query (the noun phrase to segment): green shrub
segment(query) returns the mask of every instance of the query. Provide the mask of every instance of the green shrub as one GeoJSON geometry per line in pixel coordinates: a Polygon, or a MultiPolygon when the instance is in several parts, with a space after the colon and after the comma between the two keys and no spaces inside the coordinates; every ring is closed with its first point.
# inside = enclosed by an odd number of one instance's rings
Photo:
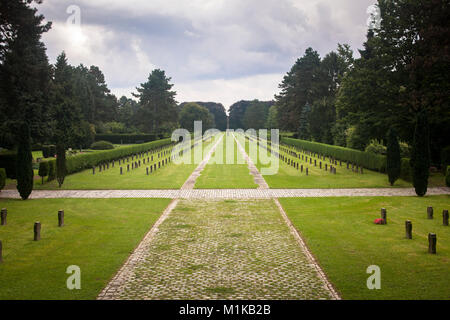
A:
{"type": "Polygon", "coordinates": [[[48,182],[55,180],[56,176],[56,162],[55,160],[51,160],[47,162],[48,164],[49,169],[48,172],[48,177],[47,181],[50,181],[48,182]]]}
{"type": "MultiPolygon", "coordinates": [[[[101,163],[108,162],[132,155],[137,153],[144,152],[171,144],[172,143],[171,139],[165,139],[138,145],[134,145],[126,147],[119,148],[111,150],[106,150],[100,151],[93,153],[79,154],[71,156],[66,159],[66,174],[72,174],[81,171],[85,169],[89,169],[101,163]]],[[[57,160],[53,159],[47,162],[51,165],[55,166],[56,161],[57,160]]],[[[48,181],[50,181],[50,174],[48,181]]]]}
{"type": "Polygon", "coordinates": [[[352,149],[309,141],[287,138],[281,138],[281,142],[295,147],[335,158],[340,160],[358,164],[366,168],[384,173],[386,170],[386,156],[374,154],[352,149]]]}
{"type": "Polygon", "coordinates": [[[377,140],[375,139],[376,140],[372,140],[369,145],[365,148],[365,152],[372,153],[372,154],[385,155],[387,154],[387,147],[386,147],[377,140]]]}
{"type": "Polygon", "coordinates": [[[6,170],[4,168],[0,168],[0,191],[5,187],[6,183],[6,170]]]}
{"type": "Polygon", "coordinates": [[[449,187],[450,187],[450,166],[447,166],[446,175],[446,186],[449,187]]]}
{"type": "Polygon", "coordinates": [[[0,154],[0,168],[4,168],[6,172],[7,178],[14,179],[16,179],[16,163],[17,153],[12,151],[5,151],[0,154]]]}
{"type": "Polygon", "coordinates": [[[42,185],[44,182],[44,177],[48,176],[49,174],[49,163],[46,161],[41,161],[39,165],[39,169],[38,174],[42,179],[42,185]]]}
{"type": "Polygon", "coordinates": [[[158,139],[158,136],[154,134],[97,134],[95,137],[95,141],[107,141],[114,144],[134,144],[138,141],[150,142],[154,141],[158,139]]]}
{"type": "Polygon", "coordinates": [[[114,148],[113,144],[107,141],[98,141],[96,142],[95,142],[91,145],[91,149],[96,150],[109,150],[114,149],[114,148]]]}

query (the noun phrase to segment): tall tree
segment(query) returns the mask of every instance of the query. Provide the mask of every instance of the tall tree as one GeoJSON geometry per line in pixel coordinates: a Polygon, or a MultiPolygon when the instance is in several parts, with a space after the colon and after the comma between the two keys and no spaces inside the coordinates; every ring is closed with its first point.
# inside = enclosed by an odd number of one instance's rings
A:
{"type": "Polygon", "coordinates": [[[386,166],[389,181],[392,187],[396,180],[400,177],[401,169],[401,152],[396,132],[394,128],[392,128],[388,131],[387,140],[387,168],[386,166]]]}
{"type": "Polygon", "coordinates": [[[246,109],[243,119],[244,129],[253,129],[257,130],[265,128],[266,123],[268,116],[270,104],[256,100],[246,109]]]}
{"type": "Polygon", "coordinates": [[[66,173],[66,151],[67,147],[76,141],[77,133],[77,129],[82,126],[80,106],[76,98],[75,94],[73,77],[74,75],[74,69],[67,63],[67,59],[64,52],[58,56],[54,69],[54,74],[52,96],[52,114],[54,139],[57,147],[57,162],[56,173],[60,188],[64,181],[66,173]]]}
{"type": "Polygon", "coordinates": [[[317,70],[320,66],[321,61],[318,53],[311,48],[308,48],[305,52],[304,56],[298,59],[294,65],[284,78],[282,82],[279,86],[281,90],[280,94],[275,97],[278,108],[279,122],[281,126],[281,129],[293,131],[297,130],[300,122],[300,117],[302,110],[307,103],[312,104],[314,100],[313,93],[313,83],[317,70]]]}
{"type": "MultiPolygon", "coordinates": [[[[20,125],[27,120],[33,141],[42,141],[49,131],[48,122],[48,96],[51,71],[46,54],[44,45],[41,40],[41,36],[50,29],[52,23],[44,23],[44,17],[37,14],[37,9],[31,7],[32,0],[12,0],[0,2],[0,140],[5,144],[10,146],[16,143],[19,138],[16,133],[20,132],[20,125]]],[[[35,1],[38,5],[42,1],[35,1]]]]}
{"type": "Polygon", "coordinates": [[[17,181],[17,189],[22,199],[27,200],[31,193],[33,188],[33,184],[34,174],[32,164],[32,155],[30,139],[30,132],[28,124],[26,122],[22,123],[18,137],[19,140],[16,165],[17,181]]]}
{"type": "Polygon", "coordinates": [[[272,105],[269,109],[267,120],[265,125],[267,129],[279,129],[278,118],[278,108],[276,105],[272,105]]]}
{"type": "Polygon", "coordinates": [[[417,195],[421,197],[427,193],[430,163],[430,151],[429,124],[426,110],[424,109],[417,114],[414,134],[413,147],[411,157],[411,165],[413,173],[413,184],[417,195]]]}
{"type": "Polygon", "coordinates": [[[171,90],[174,84],[170,84],[171,78],[166,77],[165,72],[159,69],[155,69],[150,74],[147,82],[141,84],[140,87],[136,88],[138,93],[133,95],[140,100],[139,101],[140,108],[138,112],[142,130],[148,133],[152,132],[159,133],[164,130],[167,130],[176,125],[178,118],[176,103],[175,98],[176,92],[171,90]]]}
{"type": "Polygon", "coordinates": [[[187,103],[183,108],[180,113],[180,126],[185,129],[191,132],[194,132],[194,121],[202,121],[202,130],[205,131],[214,127],[214,116],[210,113],[208,109],[195,103],[187,103]]]}

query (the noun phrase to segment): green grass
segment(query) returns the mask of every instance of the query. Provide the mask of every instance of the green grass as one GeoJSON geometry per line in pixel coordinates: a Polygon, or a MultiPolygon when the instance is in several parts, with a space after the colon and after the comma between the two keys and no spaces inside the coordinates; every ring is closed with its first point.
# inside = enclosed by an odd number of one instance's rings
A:
{"type": "Polygon", "coordinates": [[[249,171],[248,166],[238,148],[233,136],[225,134],[222,140],[217,147],[215,152],[197,180],[195,186],[196,189],[254,189],[258,187],[249,171]]]}
{"type": "MultiPolygon", "coordinates": [[[[363,174],[358,174],[346,169],[346,164],[343,162],[341,167],[338,162],[336,175],[332,174],[324,169],[326,163],[329,169],[330,163],[328,158],[324,161],[313,157],[313,164],[294,157],[280,150],[280,154],[304,166],[304,171],[303,173],[280,159],[278,173],[274,175],[265,175],[264,177],[270,188],[278,189],[283,188],[305,188],[307,189],[320,188],[328,189],[333,188],[391,188],[387,175],[377,172],[365,169],[363,174]],[[307,166],[308,167],[309,175],[304,174],[307,166]],[[314,159],[317,159],[317,167],[314,166],[314,159]],[[319,168],[319,161],[322,161],[322,169],[319,168]]],[[[431,175],[429,181],[429,187],[444,186],[444,175],[437,173],[431,175]]],[[[259,170],[269,165],[264,165],[249,153],[250,144],[256,144],[247,140],[245,144],[246,151],[252,159],[259,170]]],[[[406,188],[412,187],[412,183],[399,179],[393,187],[397,188],[401,187],[406,188]]],[[[244,136],[238,135],[239,142],[244,146],[244,136]]],[[[263,148],[262,152],[266,152],[263,148]]]]}
{"type": "Polygon", "coordinates": [[[3,243],[3,255],[4,261],[0,266],[0,299],[94,299],[117,271],[154,223],[171,200],[164,199],[85,199],[81,200],[69,199],[46,199],[25,201],[7,200],[0,200],[0,206],[8,208],[8,226],[0,226],[0,239],[3,243]],[[66,286],[67,277],[66,270],[69,265],[78,265],[81,269],[81,290],[68,290],[66,286]],[[33,225],[36,220],[42,223],[42,239],[38,242],[33,242],[33,225]],[[65,227],[57,228],[57,213],[59,209],[65,209],[65,227]]]}
{"type": "Polygon", "coordinates": [[[432,196],[423,198],[403,197],[382,198],[378,197],[364,198],[339,198],[279,199],[294,225],[301,232],[313,254],[317,257],[326,274],[345,299],[450,299],[450,227],[442,227],[442,211],[449,208],[450,196],[432,196]],[[367,279],[370,275],[365,273],[369,265],[378,265],[381,269],[381,290],[369,290],[366,286],[367,279]],[[437,234],[437,255],[427,254],[428,244],[427,236],[429,232],[437,234]],[[388,225],[374,225],[373,220],[380,217],[380,211],[383,207],[387,209],[388,217],[388,225]],[[413,240],[405,239],[405,220],[411,220],[413,225],[413,240]],[[435,220],[426,220],[426,210],[428,206],[434,206],[435,220]]]}
{"type": "MultiPolygon", "coordinates": [[[[144,164],[139,168],[132,170],[130,161],[130,172],[127,172],[127,166],[122,164],[123,170],[123,175],[120,175],[120,167],[117,161],[115,167],[99,172],[98,167],[94,176],[91,169],[82,171],[82,172],[67,176],[61,189],[64,190],[129,190],[140,189],[144,190],[151,189],[179,189],[185,182],[198,165],[191,160],[192,164],[179,164],[171,163],[146,176],[146,170],[147,164],[144,164]]],[[[35,179],[35,190],[59,190],[57,180],[49,182],[45,181],[42,186],[41,179],[35,179]]],[[[212,147],[210,142],[204,144],[203,154],[206,154],[212,147]]],[[[156,156],[151,164],[155,164],[162,160],[156,156]]],[[[193,161],[194,151],[190,154],[193,161]]]]}

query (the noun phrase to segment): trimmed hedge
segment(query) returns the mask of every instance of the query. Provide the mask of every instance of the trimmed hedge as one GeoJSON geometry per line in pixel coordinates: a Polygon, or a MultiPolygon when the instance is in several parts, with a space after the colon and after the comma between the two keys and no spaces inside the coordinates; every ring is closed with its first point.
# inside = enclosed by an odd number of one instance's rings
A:
{"type": "MultiPolygon", "coordinates": [[[[109,162],[115,160],[138,153],[147,151],[171,144],[172,143],[171,139],[164,139],[143,144],[119,148],[112,150],[108,150],[84,154],[80,154],[68,157],[66,161],[67,174],[71,174],[82,171],[82,170],[91,168],[99,164],[109,162]]],[[[56,168],[56,158],[48,161],[50,166],[53,164],[56,168]]]]}
{"type": "Polygon", "coordinates": [[[95,141],[107,141],[114,144],[131,144],[151,142],[156,140],[159,138],[158,135],[154,134],[97,134],[95,137],[95,141]]]}
{"type": "Polygon", "coordinates": [[[6,172],[7,177],[11,179],[16,179],[16,161],[17,153],[13,151],[5,151],[0,154],[0,168],[4,168],[6,172]]]}
{"type": "Polygon", "coordinates": [[[374,154],[352,149],[320,143],[302,140],[282,137],[281,142],[295,147],[335,158],[344,161],[348,161],[359,165],[365,168],[385,173],[386,171],[386,156],[374,154]]]}
{"type": "Polygon", "coordinates": [[[107,141],[97,141],[92,144],[90,148],[94,150],[110,150],[114,149],[114,145],[111,143],[107,141]]]}
{"type": "Polygon", "coordinates": [[[446,186],[449,187],[450,187],[450,166],[447,166],[446,177],[446,186]]]}

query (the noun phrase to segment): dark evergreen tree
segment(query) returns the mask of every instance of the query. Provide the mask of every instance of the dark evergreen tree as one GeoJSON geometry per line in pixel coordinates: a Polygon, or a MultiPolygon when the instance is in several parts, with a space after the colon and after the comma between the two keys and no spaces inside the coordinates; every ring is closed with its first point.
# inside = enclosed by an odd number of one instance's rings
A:
{"type": "Polygon", "coordinates": [[[50,29],[52,23],[46,23],[43,16],[37,13],[37,8],[32,7],[31,2],[41,3],[43,1],[21,0],[0,1],[0,141],[9,147],[16,144],[20,138],[16,134],[20,132],[21,123],[27,121],[33,142],[42,142],[49,133],[48,108],[48,96],[51,71],[46,54],[44,45],[41,40],[41,36],[50,29]]]}
{"type": "Polygon", "coordinates": [[[22,199],[25,200],[29,197],[32,191],[33,187],[33,183],[34,175],[32,163],[32,155],[30,137],[30,132],[28,124],[23,123],[20,128],[20,133],[18,136],[18,148],[16,165],[17,179],[17,189],[22,199]]]}
{"type": "Polygon", "coordinates": [[[417,195],[421,197],[427,193],[430,163],[430,154],[429,131],[428,119],[426,110],[422,110],[417,114],[411,159],[411,164],[413,176],[413,184],[417,195]]]}
{"type": "Polygon", "coordinates": [[[393,186],[396,180],[400,177],[401,169],[401,152],[397,136],[395,129],[391,128],[388,132],[387,141],[387,172],[390,184],[393,186]]]}
{"type": "Polygon", "coordinates": [[[300,116],[299,123],[298,134],[298,138],[304,140],[310,140],[311,136],[310,131],[309,121],[309,117],[311,112],[311,108],[309,104],[306,104],[302,109],[300,116]]]}
{"type": "Polygon", "coordinates": [[[166,77],[165,71],[158,69],[154,69],[148,77],[148,81],[142,84],[137,89],[137,93],[133,95],[139,99],[139,103],[140,107],[138,111],[138,116],[140,123],[140,127],[144,133],[160,133],[175,127],[178,120],[178,114],[177,105],[175,100],[176,92],[170,90],[174,87],[170,82],[172,78],[166,77]]]}
{"type": "Polygon", "coordinates": [[[61,142],[57,144],[57,148],[56,171],[56,176],[60,189],[63,184],[67,173],[66,164],[66,149],[65,145],[61,142]]]}

